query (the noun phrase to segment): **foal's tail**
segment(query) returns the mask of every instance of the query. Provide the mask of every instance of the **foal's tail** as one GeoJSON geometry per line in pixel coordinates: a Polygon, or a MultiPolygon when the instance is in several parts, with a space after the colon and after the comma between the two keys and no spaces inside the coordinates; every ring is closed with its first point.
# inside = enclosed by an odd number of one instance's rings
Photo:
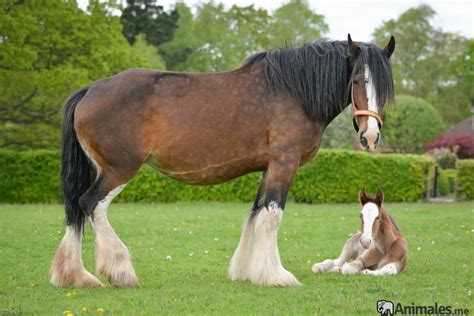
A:
{"type": "Polygon", "coordinates": [[[67,226],[74,226],[79,233],[83,229],[85,218],[85,213],[81,211],[79,204],[79,199],[92,184],[91,169],[91,164],[86,155],[82,149],[77,137],[74,127],[74,113],[77,105],[87,92],[89,88],[83,88],[72,95],[66,103],[63,108],[62,138],[61,155],[61,173],[62,191],[65,205],[66,219],[67,226]]]}

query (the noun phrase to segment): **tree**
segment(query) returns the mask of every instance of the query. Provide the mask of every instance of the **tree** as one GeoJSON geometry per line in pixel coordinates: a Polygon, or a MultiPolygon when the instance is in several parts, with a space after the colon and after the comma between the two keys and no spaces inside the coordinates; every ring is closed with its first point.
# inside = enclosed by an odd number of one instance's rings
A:
{"type": "Polygon", "coordinates": [[[333,120],[327,128],[322,138],[321,144],[323,148],[337,148],[352,149],[357,142],[357,134],[354,129],[352,121],[352,111],[351,107],[348,107],[333,120]]]}
{"type": "Polygon", "coordinates": [[[311,10],[307,1],[305,0],[291,0],[277,9],[276,9],[267,28],[267,32],[269,39],[270,47],[280,47],[295,44],[301,44],[321,37],[329,30],[328,26],[324,21],[324,16],[317,14],[311,10]]]}
{"type": "Polygon", "coordinates": [[[461,76],[456,72],[459,61],[465,59],[467,40],[463,37],[457,34],[443,32],[433,26],[432,20],[436,13],[429,5],[421,5],[406,11],[395,20],[390,20],[385,22],[373,32],[374,41],[380,45],[384,45],[387,38],[391,35],[395,36],[397,43],[397,49],[391,59],[393,70],[396,92],[412,95],[426,99],[438,109],[447,123],[455,123],[468,115],[468,109],[472,101],[472,81],[467,81],[465,77],[461,76]],[[456,98],[450,98],[455,94],[456,98]]]}
{"type": "Polygon", "coordinates": [[[121,22],[123,26],[123,33],[130,44],[134,44],[137,36],[140,34],[145,34],[146,41],[150,44],[157,47],[161,44],[172,39],[177,25],[177,21],[179,16],[177,10],[173,10],[168,13],[163,10],[163,6],[158,5],[156,0],[127,0],[127,6],[123,11],[121,17],[121,22]]]}
{"type": "Polygon", "coordinates": [[[424,144],[433,139],[446,129],[441,116],[437,110],[429,103],[423,99],[405,95],[400,95],[396,97],[396,106],[386,110],[383,132],[384,136],[384,143],[391,149],[396,152],[403,152],[420,153],[424,152],[424,144]]]}
{"type": "Polygon", "coordinates": [[[267,37],[264,31],[269,17],[265,9],[254,9],[253,5],[244,7],[233,6],[227,11],[222,3],[215,5],[212,1],[198,5],[196,15],[192,14],[190,8],[183,3],[178,3],[176,8],[180,16],[174,39],[160,46],[160,51],[166,61],[167,68],[174,70],[191,71],[213,71],[228,70],[237,66],[250,54],[262,49],[267,37]]]}
{"type": "Polygon", "coordinates": [[[0,16],[0,147],[20,149],[31,148],[59,148],[60,109],[67,96],[75,90],[88,84],[94,80],[111,75],[131,67],[149,66],[148,62],[137,50],[130,47],[121,33],[121,26],[118,17],[111,15],[109,4],[91,1],[87,13],[78,8],[74,1],[54,1],[50,2],[42,1],[3,1],[0,16]]]}

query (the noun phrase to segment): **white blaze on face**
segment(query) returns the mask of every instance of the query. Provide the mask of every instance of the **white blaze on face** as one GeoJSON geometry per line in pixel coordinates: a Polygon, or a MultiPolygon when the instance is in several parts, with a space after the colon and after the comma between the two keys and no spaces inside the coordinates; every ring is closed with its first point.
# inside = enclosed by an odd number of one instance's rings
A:
{"type": "MultiPolygon", "coordinates": [[[[368,109],[379,114],[378,110],[377,97],[373,79],[370,72],[369,68],[367,64],[364,65],[365,70],[364,75],[365,76],[366,88],[368,104],[368,109]]],[[[377,120],[373,117],[369,116],[368,119],[368,126],[367,130],[364,135],[368,142],[369,146],[373,146],[378,137],[380,132],[377,120]]]]}
{"type": "Polygon", "coordinates": [[[363,230],[361,238],[361,242],[364,247],[368,248],[371,243],[372,239],[372,230],[373,224],[377,216],[379,216],[379,211],[378,206],[374,203],[369,202],[364,205],[362,210],[361,212],[363,220],[363,230]]]}

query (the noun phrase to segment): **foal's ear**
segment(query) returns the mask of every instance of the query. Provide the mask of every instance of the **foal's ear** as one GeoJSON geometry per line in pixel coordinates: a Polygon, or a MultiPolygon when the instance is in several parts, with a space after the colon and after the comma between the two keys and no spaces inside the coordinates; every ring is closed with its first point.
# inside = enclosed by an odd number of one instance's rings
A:
{"type": "Polygon", "coordinates": [[[360,47],[353,41],[352,40],[350,34],[348,34],[348,52],[351,59],[354,60],[359,56],[360,52],[360,47]]]}
{"type": "Polygon", "coordinates": [[[394,36],[391,36],[391,37],[388,44],[384,47],[383,51],[387,58],[390,58],[394,51],[395,47],[395,40],[394,36]]]}
{"type": "Polygon", "coordinates": [[[384,198],[384,194],[382,189],[380,188],[378,188],[375,199],[376,204],[379,206],[381,206],[383,202],[384,198]]]}
{"type": "Polygon", "coordinates": [[[365,188],[362,188],[359,193],[359,200],[361,204],[361,205],[365,205],[368,201],[369,203],[369,199],[366,193],[365,188]]]}

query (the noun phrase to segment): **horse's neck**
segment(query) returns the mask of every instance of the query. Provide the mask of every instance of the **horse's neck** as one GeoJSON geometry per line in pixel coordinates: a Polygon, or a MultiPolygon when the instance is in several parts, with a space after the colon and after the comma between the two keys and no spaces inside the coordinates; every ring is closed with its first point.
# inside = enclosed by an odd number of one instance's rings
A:
{"type": "Polygon", "coordinates": [[[389,214],[381,207],[381,223],[376,237],[376,241],[379,245],[385,252],[392,244],[397,238],[396,229],[390,218],[389,214]]]}

